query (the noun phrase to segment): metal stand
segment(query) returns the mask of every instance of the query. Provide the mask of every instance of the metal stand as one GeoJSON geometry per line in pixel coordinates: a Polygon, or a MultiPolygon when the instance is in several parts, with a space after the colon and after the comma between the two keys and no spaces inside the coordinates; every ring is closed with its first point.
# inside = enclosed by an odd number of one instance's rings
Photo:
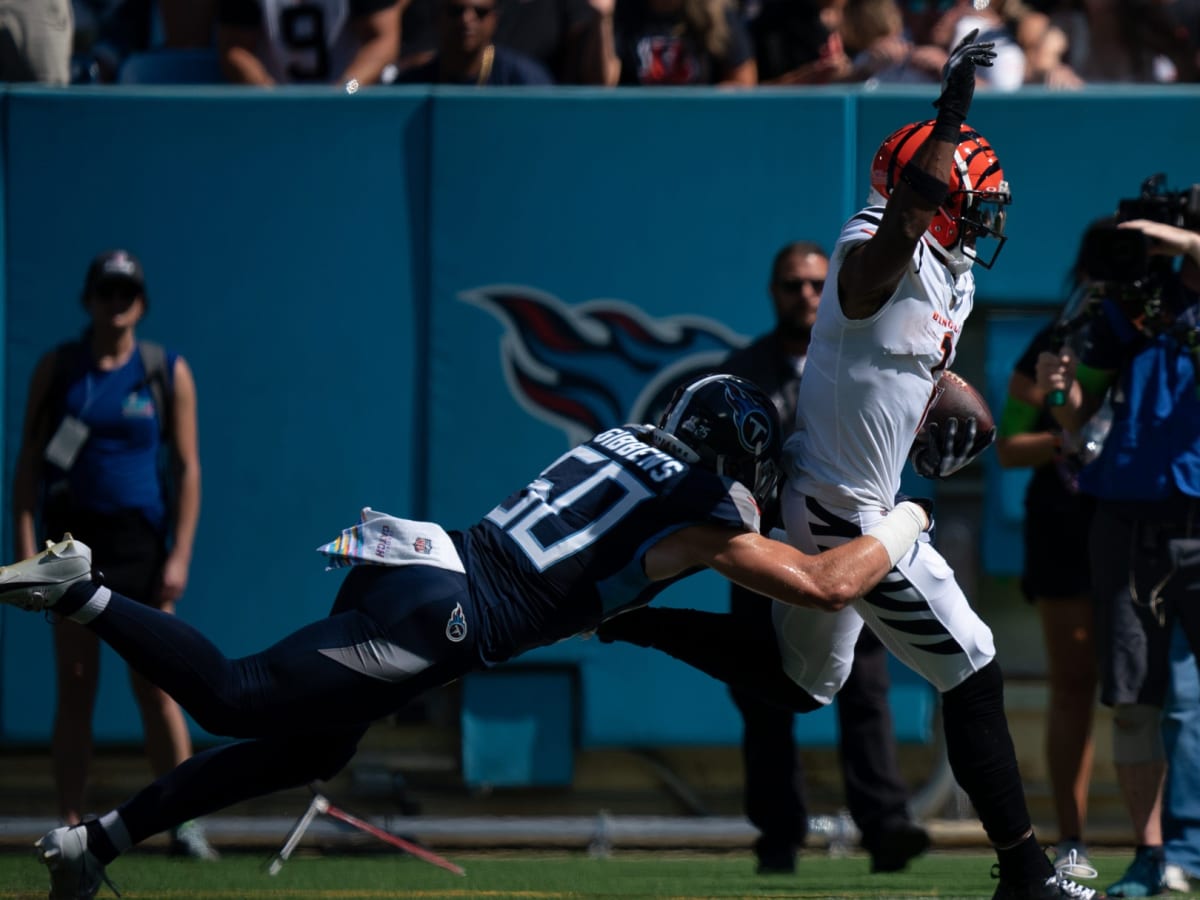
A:
{"type": "Polygon", "coordinates": [[[281,849],[270,861],[267,868],[268,874],[274,876],[280,871],[317,815],[326,815],[347,824],[426,862],[461,876],[466,874],[463,868],[426,849],[392,834],[350,814],[333,805],[321,793],[315,792],[308,807],[289,832],[281,849]]]}

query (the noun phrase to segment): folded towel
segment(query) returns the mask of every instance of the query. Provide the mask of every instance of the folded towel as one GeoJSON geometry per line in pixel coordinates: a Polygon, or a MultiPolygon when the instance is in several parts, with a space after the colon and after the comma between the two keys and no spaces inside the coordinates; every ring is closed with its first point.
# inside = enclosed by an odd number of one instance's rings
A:
{"type": "Polygon", "coordinates": [[[402,519],[365,507],[362,511],[359,524],[343,530],[336,539],[316,549],[328,557],[326,570],[364,564],[401,566],[414,564],[429,565],[465,574],[465,568],[447,532],[435,523],[402,519]]]}

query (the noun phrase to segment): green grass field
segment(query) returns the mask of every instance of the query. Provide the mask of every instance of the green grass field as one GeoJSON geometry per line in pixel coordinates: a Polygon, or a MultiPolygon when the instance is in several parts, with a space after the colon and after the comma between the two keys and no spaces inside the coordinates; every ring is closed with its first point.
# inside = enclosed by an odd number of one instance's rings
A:
{"type": "MultiPolygon", "coordinates": [[[[907,872],[893,875],[870,875],[865,856],[832,858],[816,852],[803,857],[796,876],[755,876],[749,853],[707,855],[618,851],[608,859],[593,859],[581,854],[451,854],[451,858],[467,870],[463,878],[411,858],[386,854],[293,857],[276,877],[268,876],[263,868],[269,854],[228,855],[218,864],[174,860],[154,854],[134,854],[116,862],[109,872],[127,900],[368,900],[379,898],[426,898],[432,900],[666,900],[689,898],[936,898],[990,898],[996,885],[989,875],[994,856],[941,850],[916,861],[907,872]]],[[[29,855],[9,853],[0,856],[0,900],[30,900],[46,897],[46,871],[29,855]]],[[[1088,886],[1102,887],[1114,881],[1129,860],[1128,852],[1111,852],[1092,860],[1100,876],[1088,886]]],[[[98,897],[113,896],[105,887],[98,897]]]]}

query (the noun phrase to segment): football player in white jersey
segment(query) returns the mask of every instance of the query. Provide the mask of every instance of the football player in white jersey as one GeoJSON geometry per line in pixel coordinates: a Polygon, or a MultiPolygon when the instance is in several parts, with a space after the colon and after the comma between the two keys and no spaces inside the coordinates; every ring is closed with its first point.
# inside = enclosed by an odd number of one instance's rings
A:
{"type": "MultiPolygon", "coordinates": [[[[975,421],[914,444],[942,372],[953,364],[956,344],[974,300],[974,262],[990,268],[1002,246],[1005,208],[1012,198],[999,161],[986,139],[965,123],[977,64],[988,64],[971,34],[950,59],[937,119],[904,127],[885,140],[871,165],[872,203],[845,224],[831,257],[825,298],[819,308],[799,397],[797,427],[783,454],[789,478],[781,503],[789,540],[809,553],[839,545],[892,509],[909,453],[919,474],[939,479],[969,463],[975,442],[975,421]],[[985,259],[979,245],[989,238],[999,240],[985,259]]],[[[893,654],[931,682],[941,693],[947,751],[956,779],[969,796],[999,857],[999,883],[994,898],[1091,898],[1096,894],[1056,872],[1034,837],[1003,705],[1003,684],[991,631],[972,609],[943,557],[923,541],[872,591],[848,609],[830,616],[792,616],[779,606],[773,611],[785,669],[794,681],[823,703],[832,698],[846,678],[860,629],[866,622],[893,654]]]]}
{"type": "MultiPolygon", "coordinates": [[[[973,263],[991,267],[1001,246],[1009,188],[993,148],[965,120],[974,89],[976,65],[991,65],[992,49],[972,32],[957,46],[946,64],[936,120],[907,125],[884,140],[872,163],[870,205],[847,222],[833,251],[799,392],[796,429],[785,445],[784,462],[789,479],[780,499],[789,542],[808,553],[820,552],[855,538],[893,508],[906,458],[926,477],[945,477],[971,461],[977,423],[958,422],[915,442],[941,373],[953,363],[956,344],[974,297],[973,263]],[[985,259],[977,245],[986,238],[999,240],[985,259]]],[[[850,672],[856,641],[865,622],[897,658],[925,677],[941,693],[945,739],[953,774],[972,802],[1000,859],[994,900],[1092,900],[1102,895],[1069,879],[1070,866],[1057,871],[1040,849],[1032,828],[1003,706],[1003,685],[990,630],[972,609],[949,567],[928,541],[921,541],[875,588],[837,614],[773,606],[774,634],[754,645],[724,615],[674,609],[639,610],[602,625],[599,637],[655,647],[725,680],[786,705],[785,689],[799,687],[811,700],[808,711],[832,700],[850,672]]]]}

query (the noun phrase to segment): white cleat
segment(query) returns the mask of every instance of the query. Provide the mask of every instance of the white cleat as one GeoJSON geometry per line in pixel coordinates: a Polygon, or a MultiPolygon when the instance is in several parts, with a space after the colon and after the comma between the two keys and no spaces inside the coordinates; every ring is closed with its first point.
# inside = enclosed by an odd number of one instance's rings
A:
{"type": "Polygon", "coordinates": [[[87,848],[87,831],[83,825],[59,827],[50,831],[35,843],[40,861],[49,868],[50,880],[49,900],[93,900],[102,884],[107,884],[119,898],[120,893],[106,875],[103,866],[87,848]]]}
{"type": "Polygon", "coordinates": [[[0,568],[0,602],[7,603],[29,611],[39,611],[52,607],[74,583],[91,577],[92,554],[90,548],[67,533],[59,543],[47,542],[47,549],[32,557],[0,568]]]}

